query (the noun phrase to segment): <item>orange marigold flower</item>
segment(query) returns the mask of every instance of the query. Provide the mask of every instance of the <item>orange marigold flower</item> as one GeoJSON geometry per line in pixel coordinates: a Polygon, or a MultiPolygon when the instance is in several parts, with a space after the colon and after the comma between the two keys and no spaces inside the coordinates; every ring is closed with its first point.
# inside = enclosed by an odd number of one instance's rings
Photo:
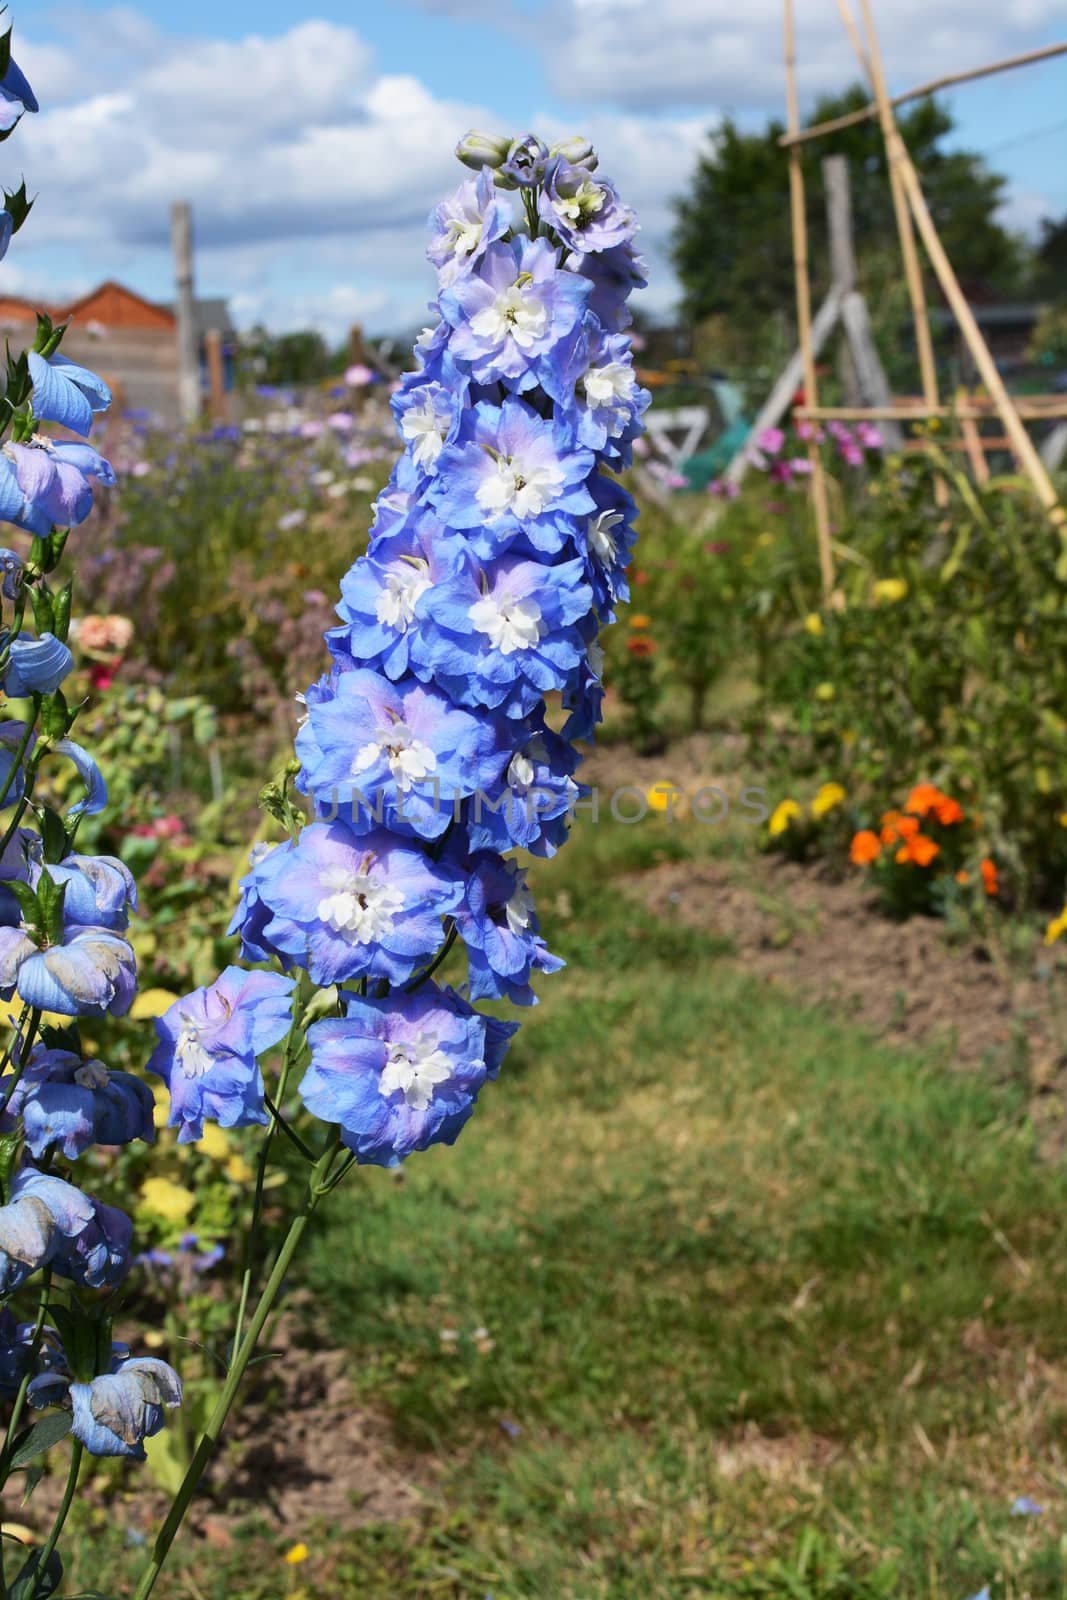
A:
{"type": "Polygon", "coordinates": [[[628,624],[631,629],[638,631],[648,629],[650,625],[650,618],[645,614],[637,613],[630,616],[628,624]]]}
{"type": "Polygon", "coordinates": [[[942,801],[934,808],[935,814],[939,823],[946,826],[958,823],[963,820],[964,814],[962,807],[958,801],[950,797],[943,797],[942,801]]]}
{"type": "Polygon", "coordinates": [[[919,817],[925,817],[932,809],[936,809],[946,798],[936,786],[930,783],[920,783],[914,787],[909,794],[905,803],[905,810],[919,817]]]}
{"type": "Polygon", "coordinates": [[[866,829],[856,833],[853,838],[850,850],[850,859],[854,864],[865,866],[874,862],[880,856],[882,846],[878,837],[872,830],[866,829]]]}
{"type": "Polygon", "coordinates": [[[909,863],[924,867],[930,865],[940,852],[940,847],[936,842],[921,834],[917,833],[907,837],[905,842],[898,851],[895,858],[898,863],[909,863]]]}
{"type": "Polygon", "coordinates": [[[991,858],[986,857],[980,863],[980,871],[986,894],[991,897],[997,894],[999,885],[998,872],[996,865],[991,858]]]}
{"type": "Polygon", "coordinates": [[[956,882],[962,885],[967,885],[970,881],[970,872],[962,869],[955,874],[956,882]]]}
{"type": "Polygon", "coordinates": [[[648,636],[640,634],[626,640],[626,648],[631,655],[639,659],[649,657],[655,653],[657,647],[655,641],[648,636]]]}

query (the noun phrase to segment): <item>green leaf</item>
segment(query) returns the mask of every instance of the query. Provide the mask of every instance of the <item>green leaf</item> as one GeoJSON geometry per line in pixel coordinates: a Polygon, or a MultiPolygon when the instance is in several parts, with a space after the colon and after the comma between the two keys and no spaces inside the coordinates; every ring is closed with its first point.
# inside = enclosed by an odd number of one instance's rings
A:
{"type": "Polygon", "coordinates": [[[72,600],[73,580],[68,580],[61,590],[54,597],[54,635],[62,642],[66,642],[68,635],[72,600]]]}
{"type": "Polygon", "coordinates": [[[4,190],[4,208],[12,218],[13,226],[12,232],[18,232],[24,223],[35,202],[28,199],[24,179],[18,190],[13,192],[4,190]]]}
{"type": "Polygon", "coordinates": [[[58,690],[43,698],[40,712],[41,731],[47,738],[60,739],[66,736],[72,720],[68,706],[62,691],[58,690]]]}
{"type": "Polygon", "coordinates": [[[48,314],[40,311],[37,314],[37,330],[33,347],[34,351],[43,354],[52,335],[54,326],[48,314]]]}
{"type": "Polygon", "coordinates": [[[63,932],[63,909],[67,885],[52,878],[49,872],[43,871],[38,883],[37,894],[40,905],[44,931],[50,941],[56,943],[61,943],[63,932]]]}
{"type": "Polygon", "coordinates": [[[35,806],[35,811],[41,831],[44,850],[44,859],[47,864],[56,864],[62,861],[68,852],[69,842],[66,828],[59,814],[44,803],[35,806]]]}
{"type": "Polygon", "coordinates": [[[8,1179],[13,1165],[18,1154],[21,1137],[18,1131],[0,1136],[0,1191],[6,1196],[8,1192],[8,1179]]]}
{"type": "Polygon", "coordinates": [[[45,1415],[20,1436],[11,1457],[11,1466],[13,1470],[26,1465],[67,1437],[71,1431],[73,1419],[70,1413],[65,1411],[52,1411],[45,1415]]]}
{"type": "Polygon", "coordinates": [[[0,78],[7,74],[11,62],[11,47],[12,27],[8,28],[0,37],[0,78]]]}
{"type": "Polygon", "coordinates": [[[43,1570],[40,1570],[40,1551],[34,1551],[22,1567],[8,1591],[8,1600],[44,1600],[58,1589],[63,1577],[63,1565],[57,1550],[52,1552],[43,1570]]]}
{"type": "Polygon", "coordinates": [[[26,884],[16,879],[10,882],[8,886],[18,901],[25,922],[30,925],[39,926],[42,921],[41,908],[36,893],[26,884]]]}
{"type": "Polygon", "coordinates": [[[39,633],[48,633],[55,634],[55,610],[52,589],[43,580],[29,589],[35,624],[39,633]]]}

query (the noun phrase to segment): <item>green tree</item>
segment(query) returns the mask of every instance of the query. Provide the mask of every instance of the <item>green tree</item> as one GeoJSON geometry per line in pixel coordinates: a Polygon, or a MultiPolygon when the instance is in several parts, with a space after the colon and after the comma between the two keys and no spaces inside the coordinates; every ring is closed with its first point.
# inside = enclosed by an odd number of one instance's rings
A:
{"type": "Polygon", "coordinates": [[[1034,257],[1033,291],[1037,298],[1050,302],[1067,302],[1067,215],[1057,221],[1049,218],[1042,219],[1040,237],[1036,246],[1034,257]]]}
{"type": "MultiPolygon", "coordinates": [[[[782,345],[782,318],[787,318],[791,343],[795,307],[787,155],[778,142],[785,129],[774,119],[761,133],[744,133],[729,117],[709,137],[708,147],[699,159],[689,192],[676,200],[673,260],[683,288],[683,312],[693,324],[723,318],[736,342],[749,339],[756,363],[769,342],[782,345]]],[[[928,98],[900,115],[899,128],[921,175],[929,206],[966,293],[983,300],[1019,291],[1025,255],[1019,241],[995,220],[1006,180],[987,169],[980,155],[945,148],[954,123],[946,107],[928,98]]],[[[877,119],[867,119],[804,148],[812,281],[816,298],[827,289],[829,272],[821,157],[835,152],[849,161],[856,249],[861,278],[874,305],[902,276],[882,137],[877,119]]],[[[823,97],[808,122],[827,121],[867,104],[867,92],[857,85],[840,96],[823,97]]]]}

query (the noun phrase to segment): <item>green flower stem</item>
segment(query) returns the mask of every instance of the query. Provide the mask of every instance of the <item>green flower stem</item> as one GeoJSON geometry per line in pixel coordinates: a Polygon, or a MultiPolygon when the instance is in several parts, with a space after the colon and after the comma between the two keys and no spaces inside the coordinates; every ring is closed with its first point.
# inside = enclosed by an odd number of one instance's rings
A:
{"type": "MultiPolygon", "coordinates": [[[[13,756],[10,768],[0,788],[0,807],[4,804],[29,745],[35,726],[39,705],[35,705],[35,715],[25,725],[23,735],[13,756]]],[[[13,835],[13,830],[5,840],[5,845],[13,835]]],[[[0,856],[4,851],[0,850],[0,856]]]]}
{"type": "Polygon", "coordinates": [[[17,1023],[15,1032],[0,1061],[0,1075],[4,1072],[11,1061],[16,1038],[20,1039],[19,1059],[11,1082],[0,1098],[0,1116],[2,1116],[18,1085],[29,1059],[39,1026],[42,1013],[39,1009],[24,1006],[17,1023]],[[24,1036],[21,1031],[29,1013],[29,1022],[24,1036]]]}
{"type": "Polygon", "coordinates": [[[43,1272],[37,1312],[27,1365],[27,1370],[17,1391],[0,1454],[0,1493],[6,1487],[9,1471],[9,1462],[14,1441],[25,1404],[25,1398],[36,1364],[42,1341],[52,1280],[52,1270],[49,1265],[43,1272]]]}
{"type": "Polygon", "coordinates": [[[38,1558],[33,1594],[37,1595],[49,1561],[54,1551],[74,1499],[85,1447],[78,1440],[72,1443],[71,1461],[64,1496],[49,1534],[38,1558]]]}
{"type": "Polygon", "coordinates": [[[282,1245],[269,1279],[234,1358],[218,1401],[156,1541],[151,1561],[132,1596],[132,1600],[147,1600],[153,1590],[200,1481],[232,1409],[241,1383],[311,1217],[328,1188],[330,1171],[340,1147],[340,1129],[335,1126],[310,1176],[300,1208],[282,1245]]]}

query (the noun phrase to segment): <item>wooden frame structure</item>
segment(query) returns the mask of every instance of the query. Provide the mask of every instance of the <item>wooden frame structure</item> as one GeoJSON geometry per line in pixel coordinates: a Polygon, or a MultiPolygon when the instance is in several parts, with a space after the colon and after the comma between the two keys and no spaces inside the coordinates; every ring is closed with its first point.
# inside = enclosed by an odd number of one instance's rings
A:
{"type": "MultiPolygon", "coordinates": [[[[793,413],[801,419],[882,422],[894,427],[935,418],[956,418],[961,436],[944,442],[965,452],[977,478],[989,476],[977,423],[996,415],[1004,437],[995,441],[1011,450],[1049,518],[1067,542],[1067,518],[1044,463],[1023,423],[1028,420],[1067,418],[1067,395],[1045,395],[1014,399],[1007,390],[938,235],[918,175],[896,124],[895,107],[943,88],[1067,53],[1067,43],[1055,44],[927,83],[893,98],[888,92],[870,0],[858,0],[862,29],[852,14],[851,0],[837,0],[841,19],[872,92],[872,103],[855,112],[802,130],[799,119],[793,0],[784,0],[787,131],[779,142],[788,154],[800,369],[805,403],[793,413]],[[872,118],[878,118],[886,149],[893,206],[914,325],[923,394],[892,403],[887,392],[873,405],[832,407],[819,405],[815,364],[818,349],[847,305],[848,286],[839,282],[836,261],[832,291],[814,322],[812,317],[802,145],[839,129],[872,118]],[[958,325],[988,399],[964,398],[946,405],[940,397],[916,233],[958,325]]],[[[828,596],[834,585],[834,562],[824,468],[816,444],[809,442],[812,494],[823,588],[828,596]]],[[[753,430],[779,419],[796,387],[795,367],[790,364],[753,430]],[[776,414],[767,420],[773,401],[776,414]]],[[[945,485],[936,484],[939,501],[947,499],[945,485]]],[[[854,296],[864,317],[867,311],[859,295],[854,296]]]]}

